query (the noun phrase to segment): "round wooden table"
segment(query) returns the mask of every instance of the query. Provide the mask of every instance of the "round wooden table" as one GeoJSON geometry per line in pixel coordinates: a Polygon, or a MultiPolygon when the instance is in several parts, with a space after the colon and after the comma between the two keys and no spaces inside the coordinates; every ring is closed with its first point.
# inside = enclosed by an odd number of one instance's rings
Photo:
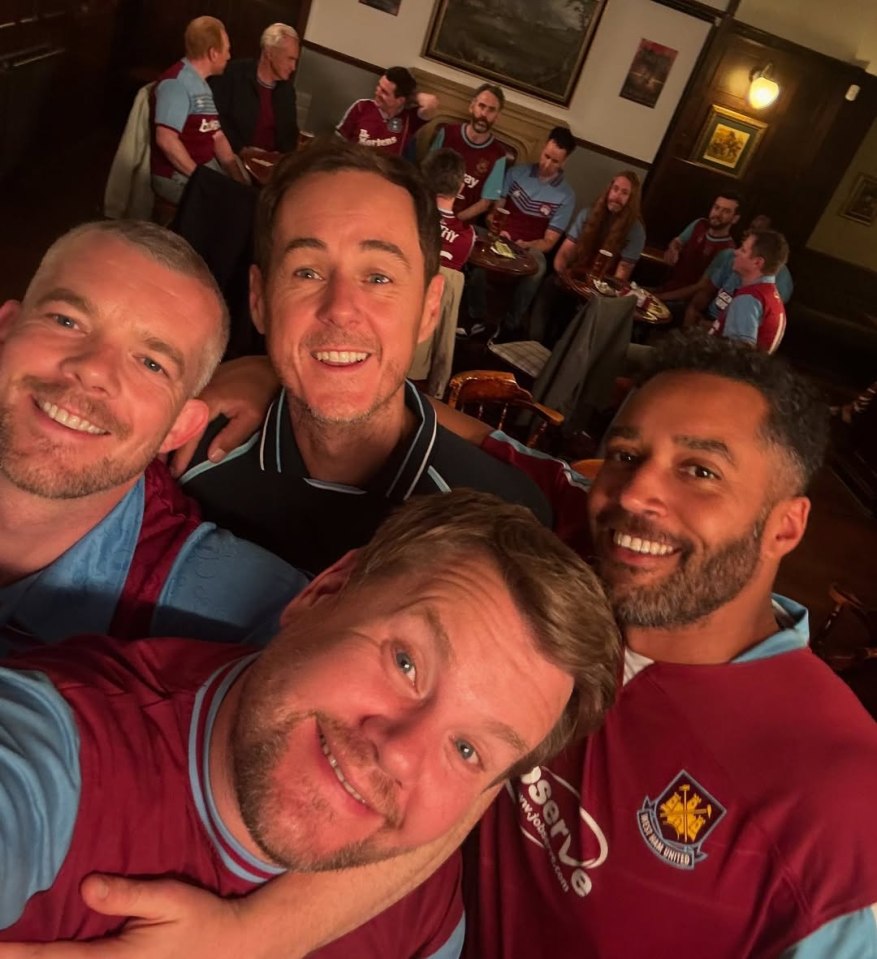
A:
{"type": "MultiPolygon", "coordinates": [[[[635,295],[631,292],[622,294],[619,281],[609,278],[600,281],[589,275],[585,277],[564,277],[563,281],[566,286],[582,298],[589,299],[594,296],[606,296],[635,295]],[[594,282],[601,282],[606,289],[597,289],[594,282]]],[[[633,320],[653,326],[661,326],[670,322],[672,317],[669,309],[663,301],[653,294],[649,294],[650,299],[646,307],[635,306],[633,320]]]]}
{"type": "Polygon", "coordinates": [[[474,266],[482,268],[492,273],[514,277],[524,277],[533,275],[538,271],[538,265],[536,259],[526,250],[519,248],[509,240],[500,240],[494,236],[483,237],[479,236],[476,240],[469,262],[474,266]],[[515,253],[514,257],[506,257],[496,252],[493,247],[496,242],[503,242],[515,253]]]}

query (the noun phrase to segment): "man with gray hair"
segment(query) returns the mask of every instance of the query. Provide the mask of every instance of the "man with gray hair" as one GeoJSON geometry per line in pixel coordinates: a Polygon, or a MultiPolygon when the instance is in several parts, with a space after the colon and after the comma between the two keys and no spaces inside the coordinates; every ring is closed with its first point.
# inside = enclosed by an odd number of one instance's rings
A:
{"type": "Polygon", "coordinates": [[[156,455],[172,450],[204,428],[208,407],[196,397],[223,354],[228,335],[228,316],[216,285],[204,262],[183,239],[151,223],[119,220],[84,224],[59,239],[46,253],[22,300],[0,305],[0,652],[60,640],[73,632],[106,631],[123,639],[160,634],[239,640],[262,621],[271,622],[287,600],[304,585],[301,575],[266,552],[201,521],[197,508],[180,493],[156,455]]]}
{"type": "Polygon", "coordinates": [[[300,50],[299,35],[290,25],[275,22],[265,29],[260,40],[261,52],[258,60],[250,58],[231,60],[223,74],[211,78],[210,83],[222,126],[235,152],[249,146],[271,151],[290,152],[296,148],[298,137],[296,94],[293,77],[297,67],[300,50]]]}

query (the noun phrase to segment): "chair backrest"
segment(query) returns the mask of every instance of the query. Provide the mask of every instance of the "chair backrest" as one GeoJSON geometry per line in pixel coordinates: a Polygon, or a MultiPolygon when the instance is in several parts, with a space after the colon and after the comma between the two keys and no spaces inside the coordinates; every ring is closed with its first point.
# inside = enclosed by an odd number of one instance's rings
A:
{"type": "Polygon", "coordinates": [[[530,448],[537,448],[546,441],[549,427],[556,430],[563,424],[563,415],[535,401],[530,393],[518,384],[513,374],[504,371],[476,370],[456,374],[450,381],[449,387],[448,406],[460,410],[509,433],[520,439],[530,448]],[[533,415],[520,417],[520,413],[528,413],[533,415]]]}

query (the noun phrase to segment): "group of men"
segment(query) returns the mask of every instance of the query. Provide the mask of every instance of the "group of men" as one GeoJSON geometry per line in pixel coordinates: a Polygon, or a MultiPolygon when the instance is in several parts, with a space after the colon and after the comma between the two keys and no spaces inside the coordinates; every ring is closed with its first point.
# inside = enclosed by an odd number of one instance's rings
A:
{"type": "Polygon", "coordinates": [[[184,478],[210,517],[262,549],[213,528],[152,458],[191,439],[209,415],[198,393],[223,349],[225,313],[210,273],[182,241],[154,226],[122,222],[82,226],[49,250],[22,300],[0,311],[0,599],[9,656],[0,672],[0,803],[4,881],[0,885],[0,940],[83,940],[119,929],[126,946],[194,956],[302,954],[319,945],[327,956],[582,955],[677,956],[680,938],[695,955],[805,956],[875,955],[876,858],[867,825],[877,740],[873,723],[846,688],[807,649],[806,611],[770,593],[779,563],[802,539],[808,516],[807,485],[823,455],[828,415],[812,390],[775,358],[712,338],[675,346],[621,412],[608,437],[605,464],[590,490],[564,463],[530,455],[501,434],[451,433],[404,379],[416,343],[430,332],[440,295],[438,209],[419,176],[404,160],[338,141],[286,158],[260,199],[251,307],[281,386],[262,426],[216,464],[205,446],[184,478]],[[581,533],[624,637],[624,683],[613,703],[620,654],[610,610],[588,567],[546,527],[581,533]],[[210,642],[255,628],[266,651],[210,642]],[[325,945],[424,879],[411,894],[332,945],[325,945]],[[236,902],[195,895],[188,885],[143,880],[171,875],[236,902]],[[140,877],[130,885],[83,878],[94,870],[140,877]],[[451,853],[468,824],[484,813],[462,856],[451,853]],[[272,552],[317,575],[309,584],[272,552]],[[64,643],[55,642],[76,632],[110,633],[64,643]],[[145,914],[153,928],[124,919],[145,914]]]}
{"type": "MultiPolygon", "coordinates": [[[[179,487],[159,457],[197,439],[210,417],[205,386],[225,349],[229,318],[211,273],[184,241],[157,226],[125,221],[81,225],[50,247],[21,300],[0,306],[0,668],[0,959],[31,955],[8,942],[75,940],[82,959],[106,944],[83,941],[116,932],[125,948],[174,955],[457,956],[678,955],[680,940],[692,954],[735,957],[877,956],[877,859],[867,824],[877,748],[874,724],[846,688],[807,649],[807,611],[771,591],[780,561],[800,543],[808,518],[807,486],[824,455],[828,413],[811,388],[777,359],[710,337],[672,343],[609,430],[604,466],[591,487],[564,463],[539,456],[424,399],[404,377],[418,343],[432,334],[442,296],[442,248],[502,195],[504,228],[538,254],[561,238],[575,202],[561,172],[575,144],[568,130],[554,129],[536,165],[506,167],[490,131],[503,102],[498,87],[477,90],[466,124],[444,128],[423,177],[401,155],[411,130],[432,107],[387,70],[352,135],[285,157],[259,199],[250,313],[267,342],[269,407],[258,427],[233,444],[220,422],[208,430],[179,487]],[[87,880],[95,870],[138,881],[87,880]],[[479,816],[462,853],[454,851],[479,816]]],[[[640,196],[634,173],[619,174],[559,249],[567,270],[590,244],[632,249],[617,217],[640,196]]],[[[225,30],[203,53],[194,49],[173,78],[201,105],[193,75],[229,57],[225,30]]],[[[741,295],[764,303],[758,282],[771,264],[755,237],[740,259],[741,295]]],[[[218,156],[266,130],[260,91],[256,124],[207,129],[218,156]]],[[[262,44],[280,83],[295,70],[290,36],[262,44]]],[[[254,102],[244,68],[231,87],[254,102]]],[[[179,89],[160,100],[172,113],[179,89]]]]}

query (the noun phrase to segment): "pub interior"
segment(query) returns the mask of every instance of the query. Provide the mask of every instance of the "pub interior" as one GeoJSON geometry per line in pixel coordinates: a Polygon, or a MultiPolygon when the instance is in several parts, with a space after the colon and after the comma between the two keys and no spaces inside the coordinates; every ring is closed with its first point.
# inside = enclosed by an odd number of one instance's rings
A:
{"type": "MultiPolygon", "coordinates": [[[[877,551],[877,405],[865,391],[877,380],[877,4],[865,0],[598,0],[565,6],[595,11],[591,34],[565,93],[546,97],[499,78],[507,100],[494,131],[521,161],[536,161],[551,129],[567,126],[577,142],[564,171],[579,208],[588,205],[622,169],[641,180],[645,251],[631,278],[652,289],[667,272],[661,254],[690,221],[706,215],[715,197],[731,192],[743,197],[735,242],[755,214],[766,215],[787,240],[794,291],[786,306],[787,327],[777,353],[814,380],[835,410],[829,456],[811,491],[813,506],[803,543],[781,565],[776,590],[807,606],[816,636],[824,625],[837,670],[877,717],[877,584],[872,557],[877,551]],[[642,41],[674,54],[655,98],[620,95],[642,41]],[[746,146],[722,158],[714,130],[721,119],[746,131],[746,146]],[[749,97],[754,82],[763,76],[779,87],[775,101],[757,108],[749,97]]],[[[0,4],[0,302],[21,296],[44,251],[56,237],[76,224],[103,216],[106,178],[136,93],[180,57],[187,22],[204,14],[222,19],[231,40],[231,57],[257,57],[262,29],[277,20],[292,25],[301,36],[301,55],[295,75],[299,129],[318,136],[331,133],[353,100],[372,97],[376,81],[391,62],[410,66],[420,90],[438,96],[438,114],[418,137],[421,158],[438,123],[465,121],[473,91],[484,78],[434,54],[435,21],[448,2],[346,0],[6,0],[0,4]]],[[[453,372],[502,366],[484,338],[457,336],[453,372]]],[[[568,437],[550,450],[570,460],[599,455],[587,436],[568,437]]],[[[637,341],[656,345],[666,333],[629,318],[637,341]]],[[[472,0],[486,9],[504,4],[472,0]]]]}

